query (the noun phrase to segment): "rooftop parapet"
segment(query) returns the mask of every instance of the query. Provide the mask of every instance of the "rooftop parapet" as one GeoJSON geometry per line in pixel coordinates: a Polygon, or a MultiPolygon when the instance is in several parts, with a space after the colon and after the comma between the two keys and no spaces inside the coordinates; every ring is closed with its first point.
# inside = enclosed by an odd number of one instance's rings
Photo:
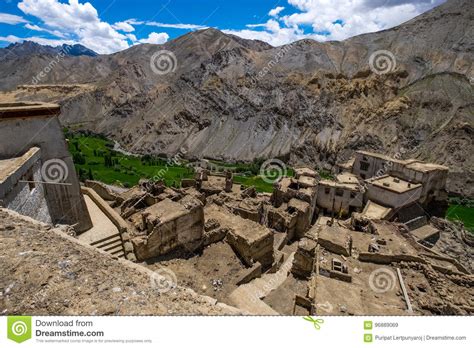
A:
{"type": "Polygon", "coordinates": [[[56,104],[36,102],[14,102],[10,103],[0,103],[0,119],[17,118],[31,117],[48,116],[55,116],[59,115],[60,111],[60,106],[56,104]]]}

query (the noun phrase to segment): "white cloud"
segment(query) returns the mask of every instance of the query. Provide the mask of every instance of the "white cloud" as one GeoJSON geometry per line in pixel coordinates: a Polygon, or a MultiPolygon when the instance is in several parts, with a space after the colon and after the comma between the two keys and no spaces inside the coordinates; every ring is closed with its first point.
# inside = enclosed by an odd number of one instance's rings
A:
{"type": "Polygon", "coordinates": [[[101,21],[95,8],[88,2],[82,4],[77,0],[71,0],[67,3],[62,3],[57,0],[22,0],[17,6],[26,14],[34,16],[40,19],[46,27],[52,30],[57,30],[71,35],[81,44],[99,53],[110,53],[125,49],[129,47],[127,37],[116,30],[108,23],[101,21]]]}
{"type": "Polygon", "coordinates": [[[400,24],[433,7],[441,3],[445,0],[355,0],[351,1],[339,0],[334,0],[330,1],[324,0],[288,0],[288,3],[300,11],[281,18],[288,27],[295,26],[310,25],[315,33],[328,32],[327,38],[333,40],[342,40],[352,36],[364,33],[377,31],[390,28],[400,24]]]}
{"type": "Polygon", "coordinates": [[[247,24],[246,27],[249,28],[265,28],[267,25],[267,23],[262,23],[260,24],[247,24]]]}
{"type": "Polygon", "coordinates": [[[144,21],[140,21],[136,19],[131,18],[133,19],[128,19],[123,22],[125,22],[131,25],[141,25],[145,23],[144,21]]]}
{"type": "Polygon", "coordinates": [[[65,38],[65,35],[61,32],[57,30],[49,30],[45,28],[39,27],[38,25],[27,23],[24,27],[30,30],[44,32],[49,33],[53,35],[61,38],[65,38]]]}
{"type": "Polygon", "coordinates": [[[128,19],[123,22],[130,24],[131,25],[144,25],[157,27],[168,28],[176,29],[195,30],[205,29],[209,27],[207,26],[194,24],[172,23],[167,23],[152,21],[143,21],[132,18],[133,19],[128,19]]]}
{"type": "Polygon", "coordinates": [[[206,26],[199,25],[193,24],[181,24],[183,23],[172,24],[157,22],[152,21],[148,21],[146,22],[135,22],[137,23],[146,24],[144,25],[152,26],[168,28],[181,29],[195,30],[204,29],[208,27],[206,26]]]}
{"type": "Polygon", "coordinates": [[[40,37],[31,37],[21,38],[13,35],[9,35],[5,37],[0,36],[0,42],[8,42],[12,43],[26,41],[30,41],[35,42],[42,45],[47,45],[55,47],[64,44],[73,44],[78,43],[71,40],[62,40],[48,39],[40,37]]]}
{"type": "Polygon", "coordinates": [[[285,9],[285,7],[279,6],[269,11],[268,15],[272,17],[277,17],[279,13],[285,9]]]}
{"type": "Polygon", "coordinates": [[[245,27],[252,29],[261,28],[263,30],[235,30],[229,29],[224,32],[249,39],[258,39],[274,45],[281,45],[305,38],[311,38],[319,41],[334,40],[341,40],[364,33],[373,32],[393,27],[402,23],[444,2],[445,0],[315,0],[288,0],[288,4],[292,6],[293,13],[281,17],[277,16],[284,8],[280,6],[270,10],[269,15],[275,17],[262,24],[250,24],[245,27]],[[312,32],[308,32],[307,27],[312,28],[312,32]],[[306,27],[306,32],[302,29],[306,27]]]}
{"type": "Polygon", "coordinates": [[[312,34],[304,34],[303,30],[296,27],[289,28],[287,27],[281,27],[278,21],[272,19],[264,24],[264,30],[251,30],[247,29],[241,30],[232,30],[228,29],[222,31],[228,34],[232,34],[247,39],[251,39],[264,41],[274,46],[278,46],[282,45],[306,38],[311,38],[315,40],[320,40],[325,38],[323,36],[312,34]]]}
{"type": "Polygon", "coordinates": [[[134,31],[135,29],[132,25],[125,21],[123,22],[118,22],[111,26],[116,30],[120,30],[129,33],[134,31]]]}
{"type": "Polygon", "coordinates": [[[144,39],[138,40],[139,43],[161,44],[165,43],[169,38],[169,35],[166,33],[159,33],[153,32],[149,34],[148,38],[144,39]]]}
{"type": "Polygon", "coordinates": [[[136,42],[137,41],[137,37],[133,34],[129,33],[130,34],[126,34],[127,38],[131,40],[132,42],[136,42]]]}
{"type": "Polygon", "coordinates": [[[46,31],[45,29],[33,24],[29,24],[29,23],[25,25],[25,28],[36,31],[46,31]]]}
{"type": "Polygon", "coordinates": [[[21,23],[28,23],[28,20],[24,19],[23,17],[6,13],[0,13],[0,23],[2,23],[14,25],[21,23]]]}

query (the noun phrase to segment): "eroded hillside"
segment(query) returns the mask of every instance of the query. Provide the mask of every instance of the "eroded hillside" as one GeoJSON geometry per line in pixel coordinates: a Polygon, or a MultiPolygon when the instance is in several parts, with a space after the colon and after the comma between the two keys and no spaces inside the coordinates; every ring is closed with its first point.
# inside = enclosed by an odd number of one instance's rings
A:
{"type": "Polygon", "coordinates": [[[65,57],[41,80],[41,84],[88,84],[94,87],[79,92],[53,91],[43,85],[14,91],[18,85],[29,84],[53,57],[46,54],[16,55],[15,51],[0,56],[0,89],[13,91],[13,98],[57,101],[62,104],[62,123],[74,128],[87,129],[106,134],[133,152],[164,154],[174,154],[181,150],[189,156],[249,161],[257,157],[282,157],[294,163],[330,168],[337,162],[348,159],[355,149],[368,149],[383,152],[398,157],[413,157],[448,165],[451,169],[448,190],[472,197],[474,108],[473,61],[473,8],[469,0],[451,0],[439,7],[393,29],[359,36],[340,42],[319,43],[311,40],[304,40],[285,46],[273,47],[261,42],[241,39],[212,29],[193,32],[161,45],[139,45],[112,55],[93,57],[65,57]],[[167,74],[155,74],[150,64],[151,59],[158,50],[168,50],[176,56],[175,69],[167,74]],[[370,67],[370,56],[378,50],[387,50],[394,56],[386,73],[380,74],[370,67]]]}

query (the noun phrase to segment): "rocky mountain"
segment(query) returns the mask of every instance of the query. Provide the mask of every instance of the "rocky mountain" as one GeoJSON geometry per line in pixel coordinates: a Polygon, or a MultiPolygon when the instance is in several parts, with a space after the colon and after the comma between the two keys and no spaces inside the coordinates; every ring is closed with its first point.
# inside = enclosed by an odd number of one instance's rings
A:
{"type": "Polygon", "coordinates": [[[13,43],[5,48],[0,50],[0,58],[10,55],[17,57],[26,57],[34,55],[55,55],[62,54],[73,57],[78,56],[89,56],[94,57],[98,55],[97,53],[90,49],[82,45],[78,44],[71,45],[63,44],[63,45],[54,47],[50,46],[44,46],[34,42],[30,41],[26,41],[19,43],[13,43]]]}
{"type": "Polygon", "coordinates": [[[442,5],[397,27],[379,32],[361,35],[341,42],[321,42],[302,40],[285,46],[273,47],[263,42],[246,40],[211,29],[193,32],[161,45],[142,44],[112,55],[65,57],[57,61],[49,72],[38,81],[34,79],[55,57],[47,52],[17,56],[0,50],[0,87],[10,98],[55,101],[62,104],[61,121],[68,126],[103,133],[113,138],[130,151],[171,155],[181,150],[191,157],[206,157],[233,161],[238,160],[249,161],[257,157],[279,157],[294,163],[330,168],[338,162],[347,160],[356,149],[368,149],[399,157],[414,157],[451,166],[449,189],[463,195],[474,196],[472,181],[474,170],[473,144],[474,124],[474,8],[470,0],[450,0],[442,5]],[[159,51],[171,51],[170,59],[160,60],[159,51]],[[60,88],[48,85],[67,84],[76,87],[60,88]]]}

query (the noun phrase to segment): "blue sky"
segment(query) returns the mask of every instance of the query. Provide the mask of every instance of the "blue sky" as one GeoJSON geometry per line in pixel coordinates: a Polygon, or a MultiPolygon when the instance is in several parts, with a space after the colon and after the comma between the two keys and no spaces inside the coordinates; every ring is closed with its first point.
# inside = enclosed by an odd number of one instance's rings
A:
{"type": "Polygon", "coordinates": [[[208,27],[214,27],[226,32],[250,39],[259,39],[276,46],[307,38],[323,41],[328,40],[341,40],[355,35],[389,28],[399,24],[444,2],[443,0],[231,0],[41,0],[0,0],[0,48],[14,42],[29,40],[43,44],[58,45],[62,43],[80,43],[100,53],[112,53],[140,43],[162,43],[193,30],[208,27]]]}

